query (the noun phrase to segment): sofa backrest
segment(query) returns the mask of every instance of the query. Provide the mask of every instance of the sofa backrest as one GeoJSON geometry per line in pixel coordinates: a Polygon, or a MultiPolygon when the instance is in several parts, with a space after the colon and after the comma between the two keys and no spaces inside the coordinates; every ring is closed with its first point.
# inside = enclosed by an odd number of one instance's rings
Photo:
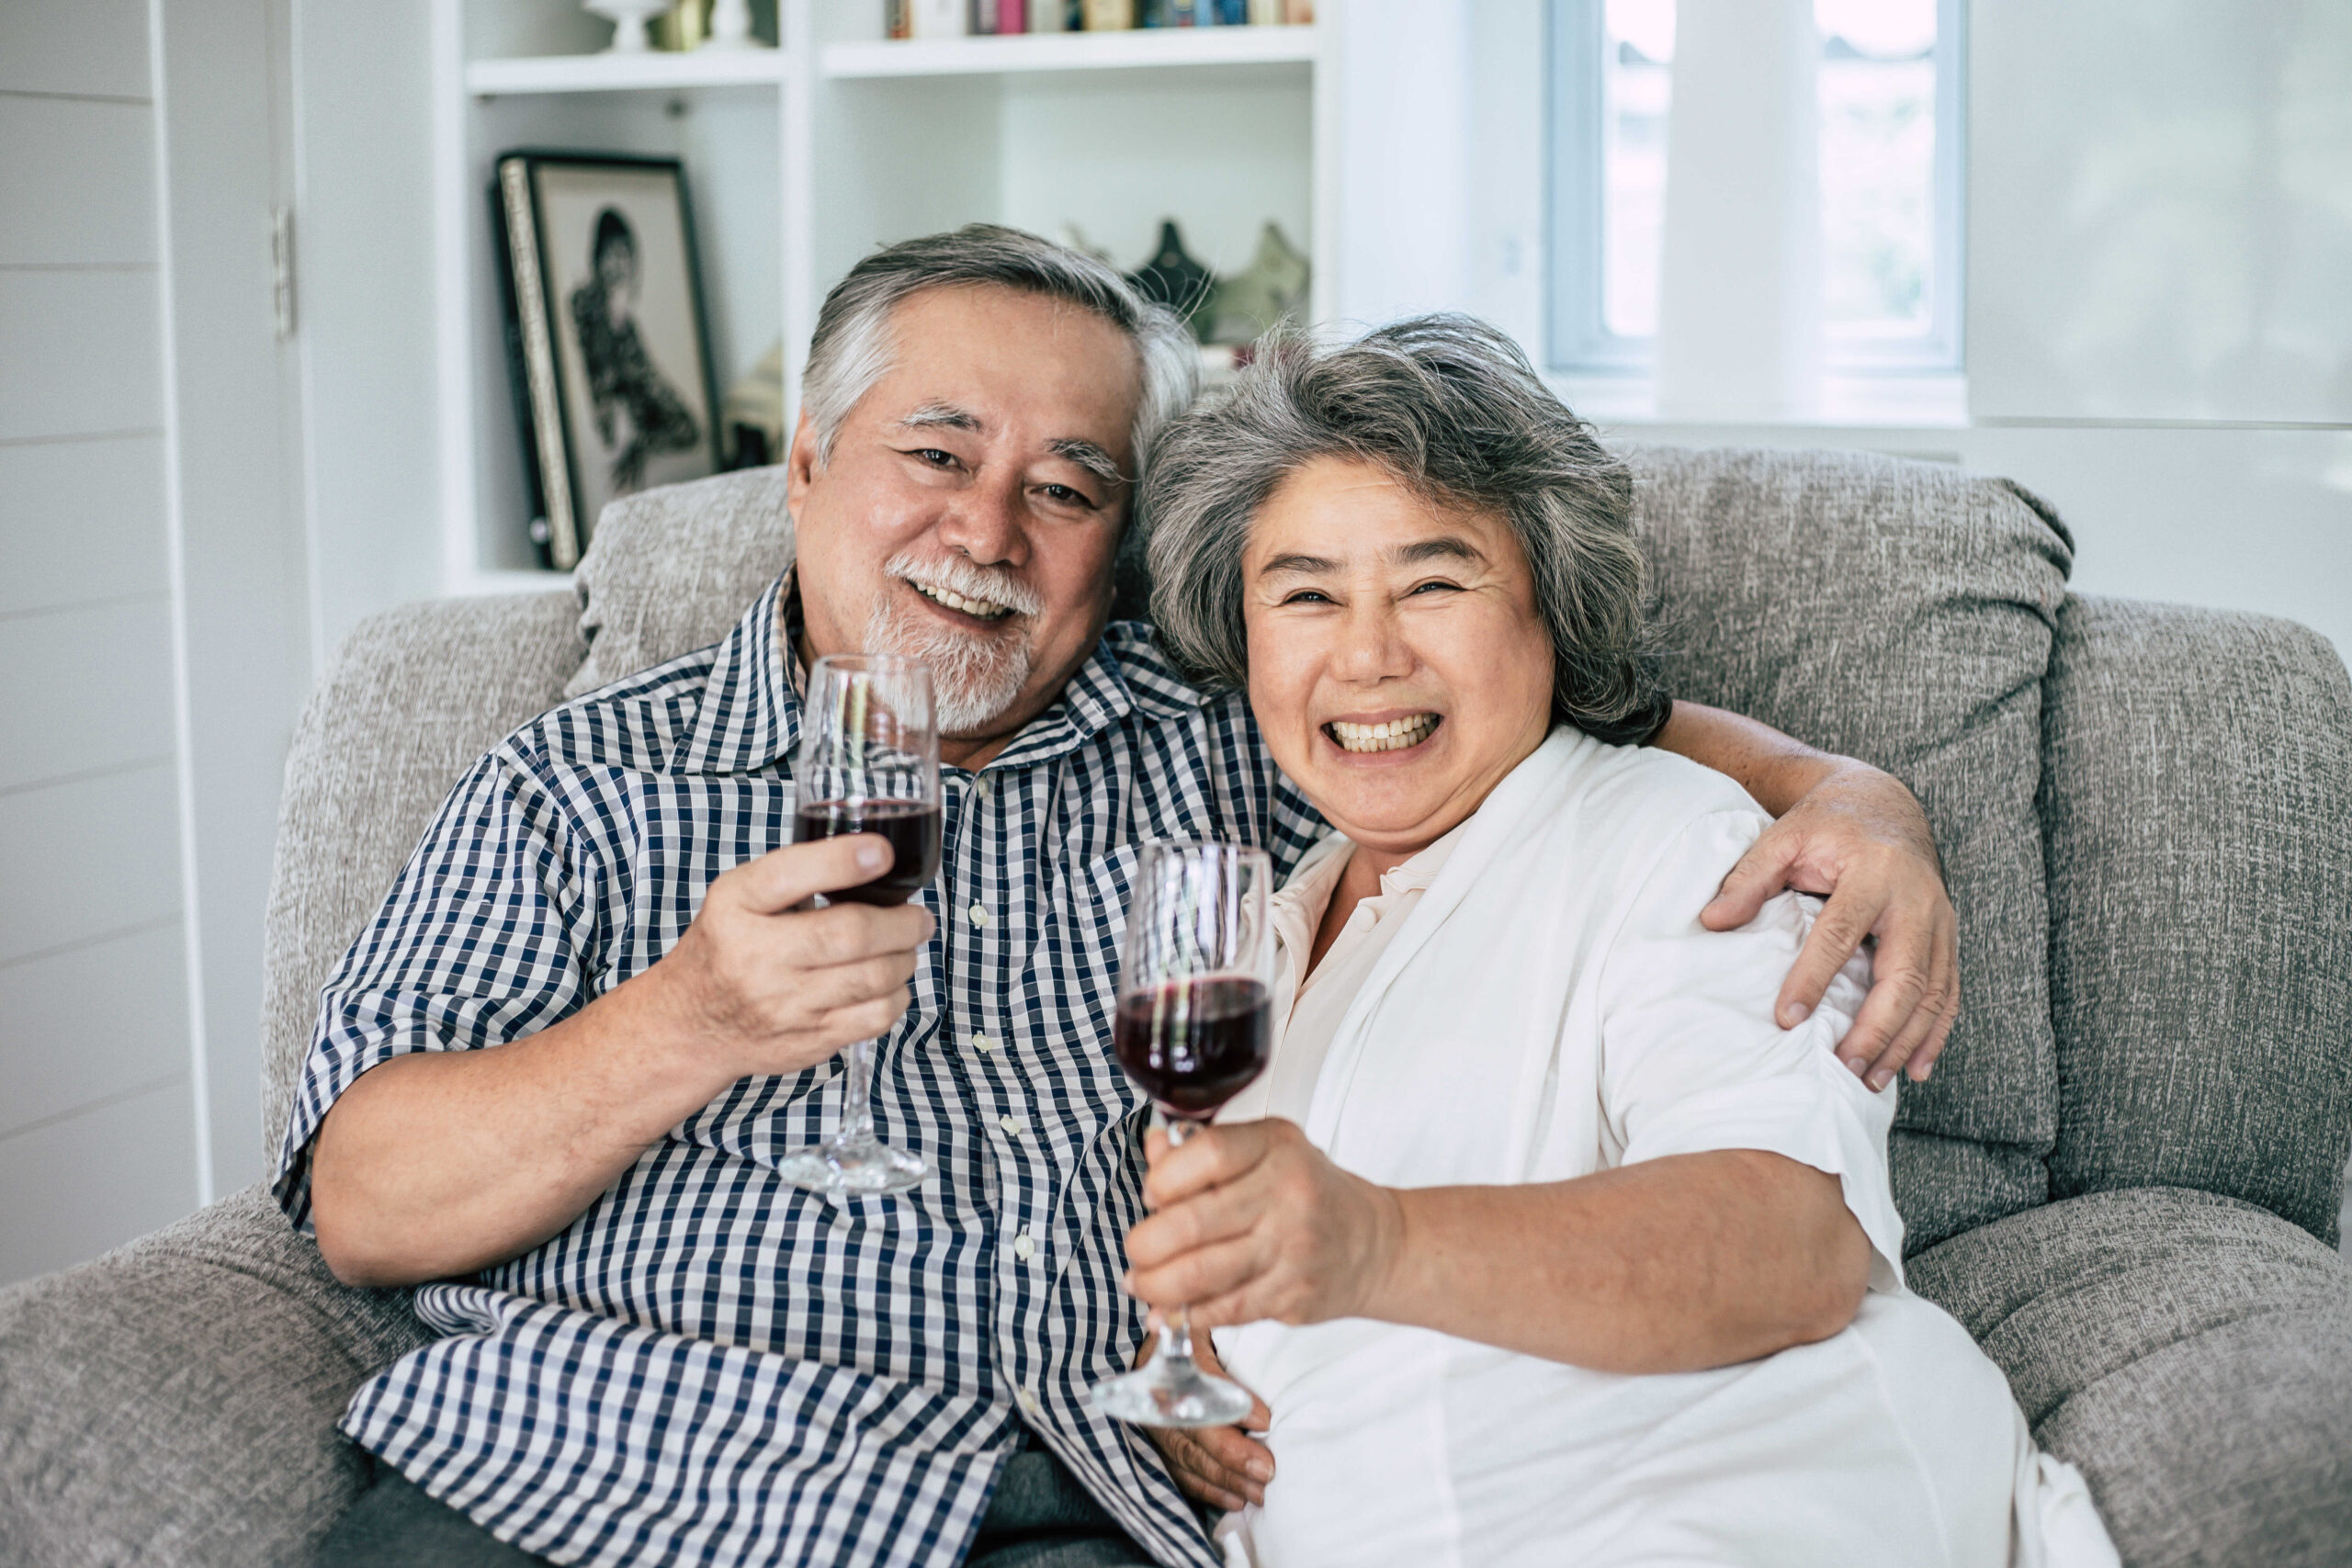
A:
{"type": "Polygon", "coordinates": [[[405,606],[368,618],[346,638],[307,703],[288,751],[265,931],[263,1133],[266,1161],[274,1169],[295,1086],[317,1018],[320,991],[355,939],[366,930],[454,783],[503,735],[560,701],[564,682],[583,658],[575,595],[561,590],[534,595],[450,600],[405,606]]]}
{"type": "MultiPolygon", "coordinates": [[[[1643,528],[1677,649],[1670,671],[1679,694],[1756,716],[1804,739],[1887,766],[1919,793],[1936,827],[1966,943],[1963,1021],[1933,1082],[1906,1090],[1893,1160],[1915,1247],[2044,1199],[2058,1104],[2045,976],[2042,850],[2032,802],[2039,779],[2040,694],[2070,550],[2062,528],[2013,486],[1942,467],[1846,454],[1651,451],[1634,454],[1643,528]]],[[[577,577],[579,634],[563,622],[561,596],[409,607],[356,632],[306,716],[290,767],[277,900],[272,918],[269,1127],[284,1126],[284,1095],[312,1023],[317,987],[368,919],[451,781],[504,731],[549,704],[718,639],[791,557],[781,470],[764,468],[651,491],[608,507],[577,577]]]]}
{"type": "Polygon", "coordinates": [[[2199,1189],[2256,1202],[2335,1244],[2346,1150],[2352,1147],[2352,682],[2331,645],[2304,626],[2263,616],[2123,601],[2074,598],[2064,607],[2046,699],[2043,812],[2052,907],[2051,985],[2063,1113],[2050,1168],[2056,1197],[2152,1184],[2199,1189]]]}
{"type": "Polygon", "coordinates": [[[2041,692],[2072,556],[2072,541],[2049,510],[2007,480],[1971,476],[1947,466],[1846,453],[1656,449],[1634,453],[1640,523],[1672,646],[1669,682],[1677,695],[1749,715],[1809,743],[1886,768],[1917,794],[1931,821],[1961,928],[1962,1011],[1942,1061],[1927,1085],[1905,1084],[1890,1157],[1913,1250],[2047,1199],[2046,1156],[2057,1137],[2057,1077],[2046,987],[2043,850],[2034,804],[2040,776],[2041,692]]]}

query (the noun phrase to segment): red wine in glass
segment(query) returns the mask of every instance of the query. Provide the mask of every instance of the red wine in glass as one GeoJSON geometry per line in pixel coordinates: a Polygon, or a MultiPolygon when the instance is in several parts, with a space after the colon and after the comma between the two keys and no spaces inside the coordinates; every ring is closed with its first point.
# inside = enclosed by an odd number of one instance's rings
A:
{"type": "MultiPolygon", "coordinates": [[[[934,695],[929,669],[919,661],[889,654],[822,657],[808,671],[794,778],[795,804],[792,836],[796,843],[866,831],[888,840],[896,858],[880,877],[822,896],[823,901],[901,906],[934,879],[942,853],[942,803],[934,695]]],[[[909,1191],[928,1177],[929,1166],[921,1156],[884,1143],[875,1129],[871,1096],[873,1041],[859,1041],[842,1051],[842,1113],[838,1130],[823,1143],[787,1154],[775,1167],[782,1180],[839,1198],[851,1194],[879,1195],[909,1191]]]]}
{"type": "Polygon", "coordinates": [[[797,805],[792,839],[795,843],[862,833],[876,834],[890,843],[894,857],[888,870],[866,884],[829,893],[828,899],[886,906],[902,905],[932,882],[938,870],[942,849],[942,809],[938,804],[906,800],[834,800],[797,805]]]}
{"type": "MultiPolygon", "coordinates": [[[[1272,1048],[1270,990],[1272,949],[1268,904],[1272,880],[1269,857],[1261,850],[1214,843],[1150,843],[1140,848],[1129,899],[1113,1030],[1114,1053],[1129,1077],[1170,1116],[1169,1142],[1180,1145],[1267,1066],[1272,1048]]],[[[1112,1417],[1148,1426],[1198,1427],[1238,1423],[1252,1409],[1252,1396],[1237,1385],[1204,1372],[1194,1359],[1188,1310],[1177,1305],[1165,1314],[1158,1354],[1141,1369],[1092,1385],[1089,1397],[1095,1409],[1112,1417]]]]}
{"type": "Polygon", "coordinates": [[[1174,1117],[1204,1121],[1260,1075],[1268,1062],[1271,1041],[1271,1000],[1267,986],[1254,978],[1221,976],[1172,981],[1136,990],[1120,998],[1114,1026],[1114,1049],[1122,1066],[1136,1083],[1174,1117]]]}

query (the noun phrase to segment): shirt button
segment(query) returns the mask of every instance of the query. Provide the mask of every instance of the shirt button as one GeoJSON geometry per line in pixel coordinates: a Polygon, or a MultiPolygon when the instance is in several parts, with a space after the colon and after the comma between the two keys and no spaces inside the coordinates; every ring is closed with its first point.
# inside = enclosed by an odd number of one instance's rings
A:
{"type": "Polygon", "coordinates": [[[1025,1123],[1019,1119],[1007,1114],[1000,1119],[999,1125],[1009,1137],[1019,1137],[1025,1130],[1025,1123]]]}
{"type": "Polygon", "coordinates": [[[983,1053],[992,1052],[995,1048],[997,1043],[989,1035],[983,1032],[975,1034],[971,1039],[974,1048],[983,1053]]]}
{"type": "Polygon", "coordinates": [[[983,774],[975,777],[972,785],[972,792],[977,795],[984,797],[989,793],[990,785],[987,776],[983,774]]]}
{"type": "Polygon", "coordinates": [[[1012,1245],[1012,1251],[1017,1258],[1024,1262],[1034,1258],[1036,1249],[1035,1240],[1028,1233],[1023,1232],[1016,1236],[1012,1245]]]}
{"type": "Polygon", "coordinates": [[[974,928],[985,928],[988,923],[988,912],[982,905],[975,902],[968,910],[968,919],[974,928]]]}
{"type": "Polygon", "coordinates": [[[1040,1415],[1042,1411],[1042,1402],[1034,1388],[1023,1385],[1019,1392],[1018,1398],[1020,1405],[1025,1412],[1034,1416],[1040,1415]]]}

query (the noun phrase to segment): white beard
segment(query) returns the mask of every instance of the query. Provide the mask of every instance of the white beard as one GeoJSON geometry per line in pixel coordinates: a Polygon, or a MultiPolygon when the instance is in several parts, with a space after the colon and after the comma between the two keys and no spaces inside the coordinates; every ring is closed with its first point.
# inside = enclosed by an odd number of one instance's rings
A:
{"type": "MultiPolygon", "coordinates": [[[[1031,672],[1032,659],[1026,637],[1009,626],[1006,637],[976,636],[944,626],[899,604],[888,588],[877,596],[866,625],[863,646],[869,652],[896,654],[925,661],[933,671],[936,724],[943,737],[966,738],[982,735],[1014,705],[1031,672]]],[[[893,561],[888,570],[897,576],[900,562],[893,561]]],[[[975,596],[987,591],[974,584],[975,596]]]]}

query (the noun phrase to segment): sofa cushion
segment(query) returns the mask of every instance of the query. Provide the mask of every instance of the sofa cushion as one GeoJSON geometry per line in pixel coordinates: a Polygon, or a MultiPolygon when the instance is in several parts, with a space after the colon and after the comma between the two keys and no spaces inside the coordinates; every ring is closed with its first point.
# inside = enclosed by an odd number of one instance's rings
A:
{"type": "Polygon", "coordinates": [[[254,1186],[96,1261],[0,1292],[0,1560],[60,1568],[120,1563],[307,1564],[318,1540],[365,1483],[365,1456],[340,1438],[334,1423],[360,1382],[426,1338],[402,1292],[348,1290],[332,1279],[310,1237],[294,1233],[263,1186],[254,1186]]]}
{"type": "Polygon", "coordinates": [[[573,597],[560,591],[534,595],[462,599],[408,605],[367,619],[350,634],[311,696],[290,745],[265,931],[264,1132],[267,1167],[273,1168],[317,1015],[321,989],[355,939],[364,931],[450,788],[479,758],[524,720],[554,705],[582,657],[573,597]]]}
{"type": "Polygon", "coordinates": [[[2162,1183],[2226,1193],[2269,1208],[2331,1243],[2336,1239],[2341,1177],[2352,1136],[2352,683],[2331,645],[2303,626],[2252,615],[2077,598],[2064,606],[2046,699],[2043,815],[2052,898],[2052,993],[2063,1111],[2050,1171],[2059,1195],[2162,1183]]]}
{"type": "Polygon", "coordinates": [[[1942,466],[1849,453],[1651,449],[1633,451],[1641,523],[1672,649],[1668,673],[1675,694],[1748,715],[1810,743],[1885,767],[1917,794],[1933,826],[1961,929],[1962,1013],[1931,1081],[1905,1085],[1890,1158],[1913,1250],[2047,1197],[2045,1156],[2057,1136],[2057,1082],[2045,975],[2048,919],[2035,794],[2040,776],[2041,694],[2073,547],[2058,519],[2016,486],[1942,466]]]}
{"type": "Polygon", "coordinates": [[[2180,1564],[2335,1565],[2352,1561],[2352,1266],[2309,1235],[2266,1210],[2211,1193],[2154,1188],[2107,1191],[2025,1212],[1956,1238],[1911,1259],[1909,1284],[1955,1314],[2005,1371],[2041,1446],[2083,1469],[2124,1560],[2137,1568],[2180,1564]]]}
{"type": "Polygon", "coordinates": [[[589,653],[565,690],[574,696],[725,637],[747,607],[792,560],[793,524],[786,506],[786,469],[776,465],[661,488],[614,502],[605,508],[573,579],[581,605],[580,628],[589,653]]]}

